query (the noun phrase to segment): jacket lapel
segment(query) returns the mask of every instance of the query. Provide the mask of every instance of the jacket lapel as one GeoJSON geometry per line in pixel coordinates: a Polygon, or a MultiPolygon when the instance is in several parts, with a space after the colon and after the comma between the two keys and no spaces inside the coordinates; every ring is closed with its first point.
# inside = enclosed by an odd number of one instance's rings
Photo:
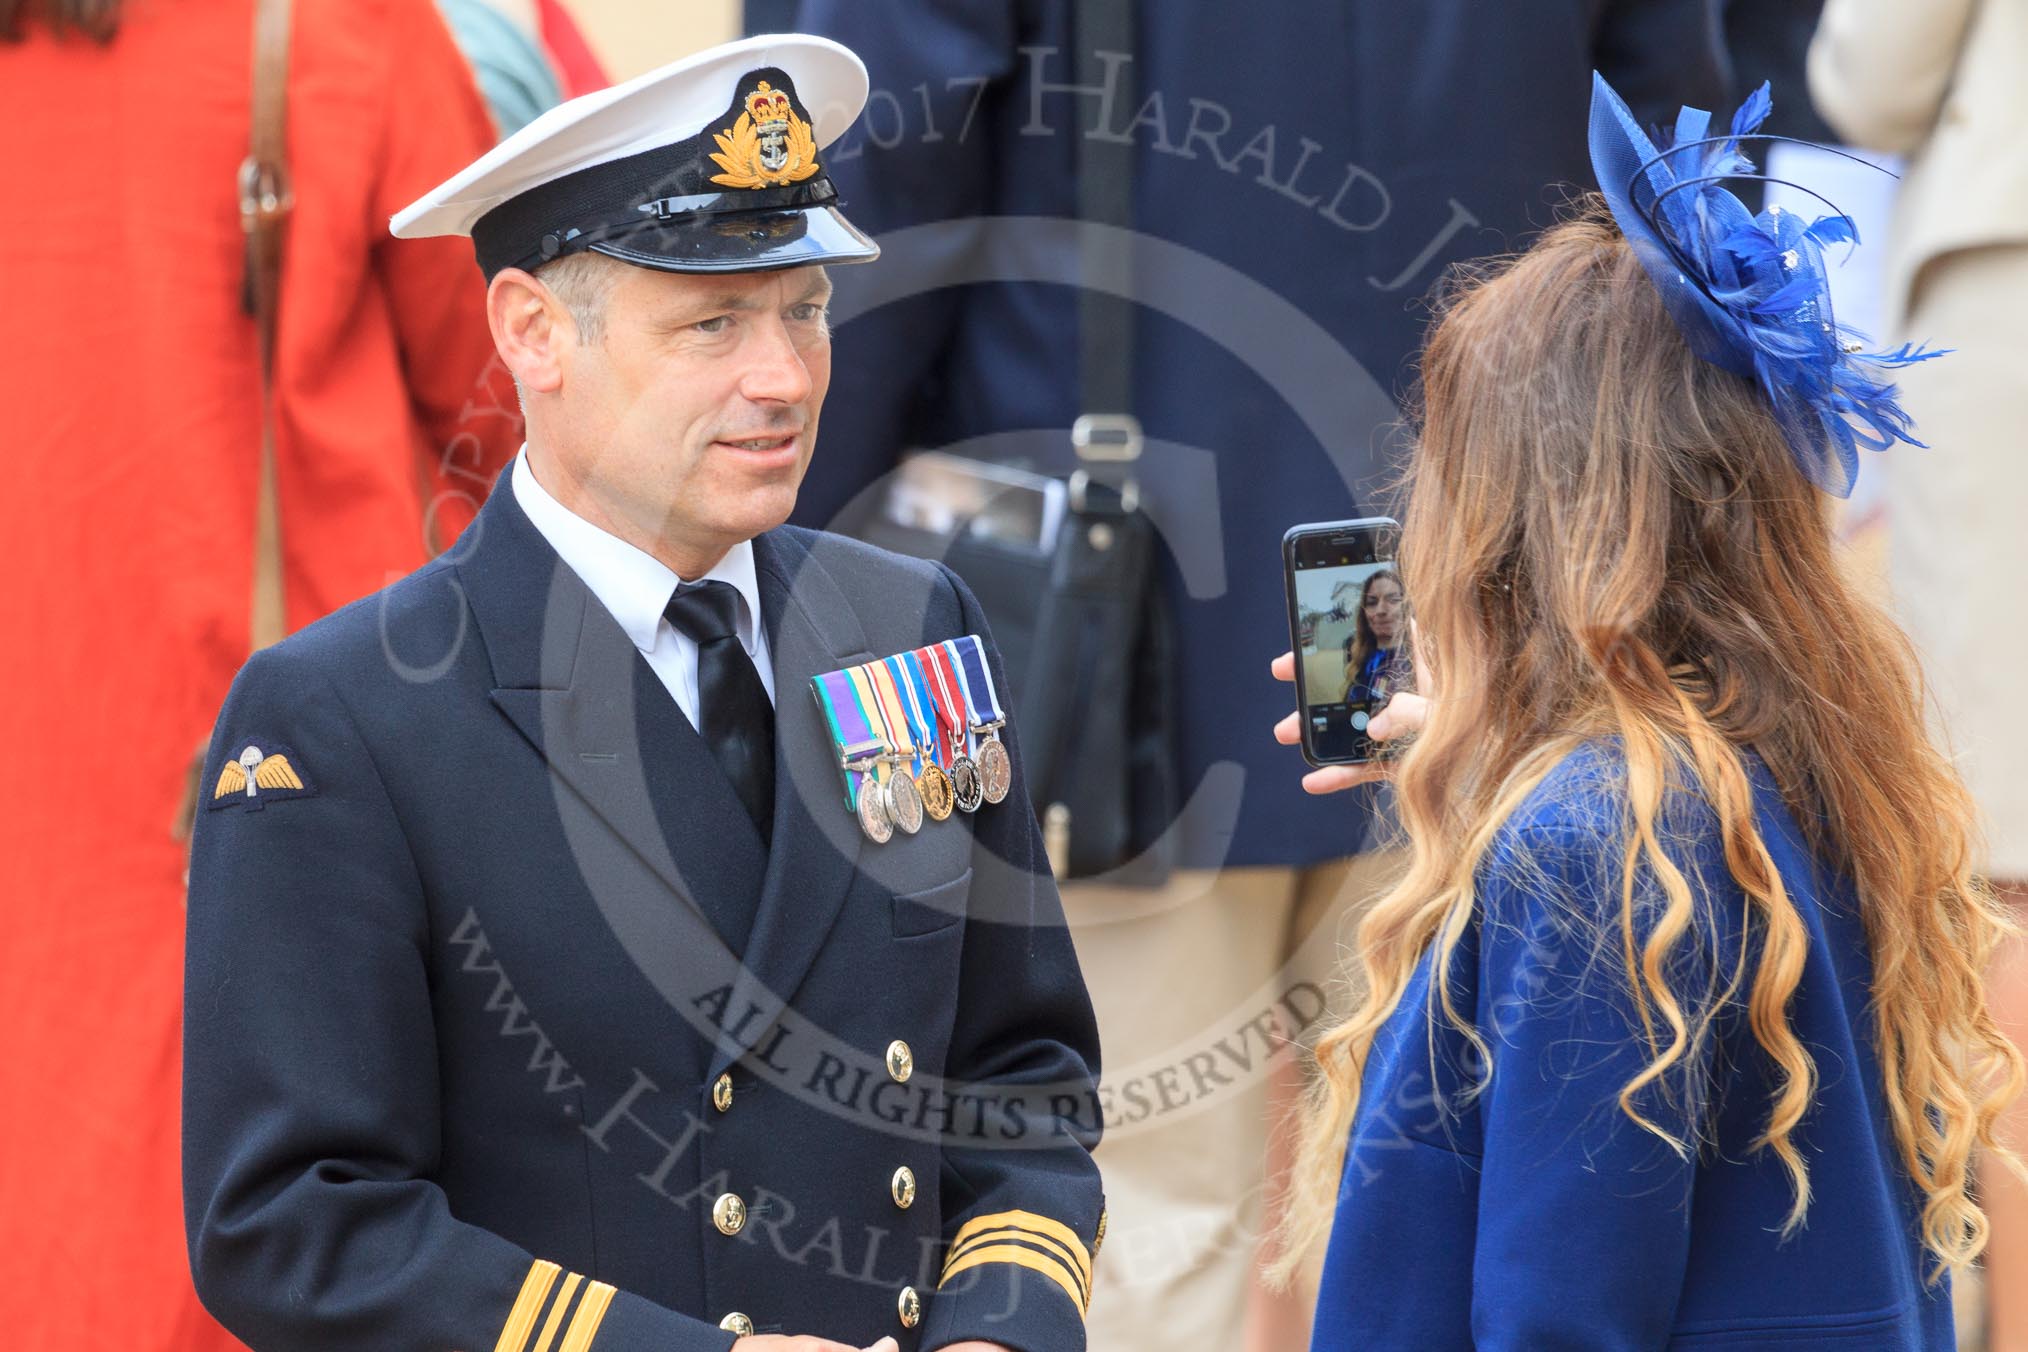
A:
{"type": "Polygon", "coordinates": [[[636,668],[645,662],[626,635],[527,519],[504,481],[490,494],[456,568],[493,668],[493,700],[569,789],[681,905],[663,907],[658,926],[644,924],[632,898],[617,908],[586,870],[601,909],[626,948],[664,995],[689,1015],[708,992],[733,988],[720,1013],[713,1077],[756,1044],[797,991],[830,933],[858,871],[862,839],[856,817],[845,809],[835,750],[810,687],[813,676],[873,658],[853,608],[801,532],[780,529],[755,538],[754,548],[776,692],[776,796],[773,849],[763,853],[757,832],[702,741],[670,700],[667,727],[652,738],[636,703],[636,668]],[[712,925],[707,889],[757,889],[760,899],[741,962],[712,925]],[[659,798],[670,798],[661,815],[685,826],[679,839],[666,840],[656,811],[659,798]]]}
{"type": "MultiPolygon", "coordinates": [[[[701,740],[625,633],[522,513],[504,481],[489,498],[473,531],[478,544],[457,568],[494,669],[493,701],[547,761],[553,776],[568,786],[683,904],[666,908],[680,923],[679,942],[721,948],[746,936],[718,934],[727,916],[749,913],[766,865],[757,831],[701,740]]],[[[722,965],[728,974],[735,960],[728,950],[722,965]]],[[[588,873],[585,880],[597,892],[599,881],[588,873]]]]}
{"type": "Polygon", "coordinates": [[[721,1041],[713,1075],[757,1043],[796,992],[828,936],[857,874],[862,839],[856,817],[845,809],[836,752],[810,686],[814,675],[870,660],[865,635],[849,602],[809,546],[810,535],[779,529],[754,540],[763,613],[768,624],[776,700],[776,790],[773,846],[767,861],[759,908],[732,1005],[737,1020],[732,1038],[721,1041]],[[746,1016],[747,1008],[758,1008],[760,1017],[746,1016]]]}

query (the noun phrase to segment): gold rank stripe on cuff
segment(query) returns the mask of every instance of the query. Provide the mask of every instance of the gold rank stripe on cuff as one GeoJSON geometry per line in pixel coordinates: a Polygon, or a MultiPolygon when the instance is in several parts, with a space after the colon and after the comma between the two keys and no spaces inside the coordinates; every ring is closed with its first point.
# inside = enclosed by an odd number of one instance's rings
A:
{"type": "Polygon", "coordinates": [[[1092,1276],[1091,1258],[1083,1242],[1070,1227],[1045,1216],[1018,1210],[975,1217],[961,1226],[952,1241],[939,1282],[940,1287],[962,1272],[990,1263],[1010,1263],[1049,1277],[1065,1290],[1081,1313],[1088,1308],[1092,1276]]]}
{"type": "Polygon", "coordinates": [[[581,1273],[564,1273],[560,1266],[545,1259],[533,1262],[495,1345],[495,1352],[587,1352],[617,1289],[599,1281],[586,1282],[581,1273]],[[564,1319],[581,1284],[584,1291],[566,1325],[564,1319]],[[529,1341],[546,1305],[549,1311],[538,1337],[529,1341]],[[560,1273],[565,1277],[552,1305],[549,1298],[560,1273]],[[560,1346],[555,1341],[560,1329],[564,1332],[560,1346]]]}
{"type": "Polygon", "coordinates": [[[1013,1210],[974,1217],[963,1224],[952,1238],[947,1266],[958,1258],[960,1252],[992,1232],[1025,1232],[1009,1237],[1050,1241],[1046,1246],[1062,1255],[1082,1288],[1089,1290],[1092,1272],[1090,1255],[1082,1239],[1068,1225],[1049,1217],[1023,1210],[1013,1210]]]}
{"type": "Polygon", "coordinates": [[[562,1288],[545,1321],[539,1338],[535,1346],[535,1352],[550,1352],[566,1309],[569,1305],[576,1288],[583,1278],[575,1272],[568,1274],[562,1288]]]}
{"type": "Polygon", "coordinates": [[[559,1352],[587,1352],[611,1302],[616,1294],[615,1288],[608,1284],[594,1281],[588,1284],[582,1299],[568,1329],[559,1352]]]}

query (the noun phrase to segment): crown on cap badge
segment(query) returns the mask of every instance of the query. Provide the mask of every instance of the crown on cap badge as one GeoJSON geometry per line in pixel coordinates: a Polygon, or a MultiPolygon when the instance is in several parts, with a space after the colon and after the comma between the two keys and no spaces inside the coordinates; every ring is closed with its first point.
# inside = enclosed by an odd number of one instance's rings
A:
{"type": "Polygon", "coordinates": [[[766,125],[780,122],[784,127],[793,114],[790,100],[785,91],[775,89],[766,81],[760,81],[756,89],[747,95],[744,103],[748,113],[756,124],[766,125]]]}
{"type": "Polygon", "coordinates": [[[818,172],[814,135],[808,123],[796,114],[788,94],[763,80],[744,98],[744,110],[731,128],[713,134],[720,151],[709,156],[724,172],[713,176],[710,181],[726,187],[751,189],[800,182],[818,172]]]}

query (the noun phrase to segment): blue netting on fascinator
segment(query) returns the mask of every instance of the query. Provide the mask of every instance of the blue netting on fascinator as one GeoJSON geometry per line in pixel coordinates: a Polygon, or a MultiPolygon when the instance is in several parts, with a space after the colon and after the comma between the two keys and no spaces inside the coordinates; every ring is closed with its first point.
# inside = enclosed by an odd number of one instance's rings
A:
{"type": "Polygon", "coordinates": [[[1727,135],[1711,135],[1709,113],[1685,107],[1659,150],[1604,78],[1595,74],[1588,140],[1595,173],[1613,215],[1690,347],[1702,359],[1760,384],[1805,473],[1824,491],[1847,497],[1858,472],[1858,447],[1879,451],[1898,441],[1919,446],[1888,371],[1944,353],[1908,344],[1889,351],[1869,351],[1860,335],[1839,325],[1832,313],[1824,251],[1829,245],[1857,243],[1856,228],[1842,213],[1804,221],[1776,206],[1755,215],[1722,184],[1736,179],[1768,180],[1739,149],[1739,141],[1788,139],[1754,134],[1773,106],[1765,84],[1736,112],[1727,135]]]}

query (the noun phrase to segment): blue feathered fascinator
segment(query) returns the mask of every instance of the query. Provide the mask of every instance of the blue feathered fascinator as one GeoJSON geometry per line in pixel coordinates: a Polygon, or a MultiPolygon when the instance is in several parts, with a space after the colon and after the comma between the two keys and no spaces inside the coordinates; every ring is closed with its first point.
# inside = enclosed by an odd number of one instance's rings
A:
{"type": "Polygon", "coordinates": [[[1723,185],[1736,179],[1770,181],[1739,148],[1741,140],[1789,140],[1755,133],[1773,106],[1765,83],[1734,115],[1728,135],[1712,135],[1709,113],[1685,107],[1660,150],[1602,76],[1595,75],[1588,139],[1595,174],[1612,213],[1695,355],[1757,383],[1765,392],[1804,472],[1824,491],[1848,497],[1858,472],[1858,447],[1880,451],[1897,441],[1919,446],[1888,371],[1944,353],[1907,344],[1890,351],[1870,351],[1857,333],[1839,326],[1832,313],[1824,251],[1835,244],[1857,245],[1856,227],[1844,214],[1821,216],[1806,225],[1795,213],[1774,206],[1756,216],[1723,185]]]}

